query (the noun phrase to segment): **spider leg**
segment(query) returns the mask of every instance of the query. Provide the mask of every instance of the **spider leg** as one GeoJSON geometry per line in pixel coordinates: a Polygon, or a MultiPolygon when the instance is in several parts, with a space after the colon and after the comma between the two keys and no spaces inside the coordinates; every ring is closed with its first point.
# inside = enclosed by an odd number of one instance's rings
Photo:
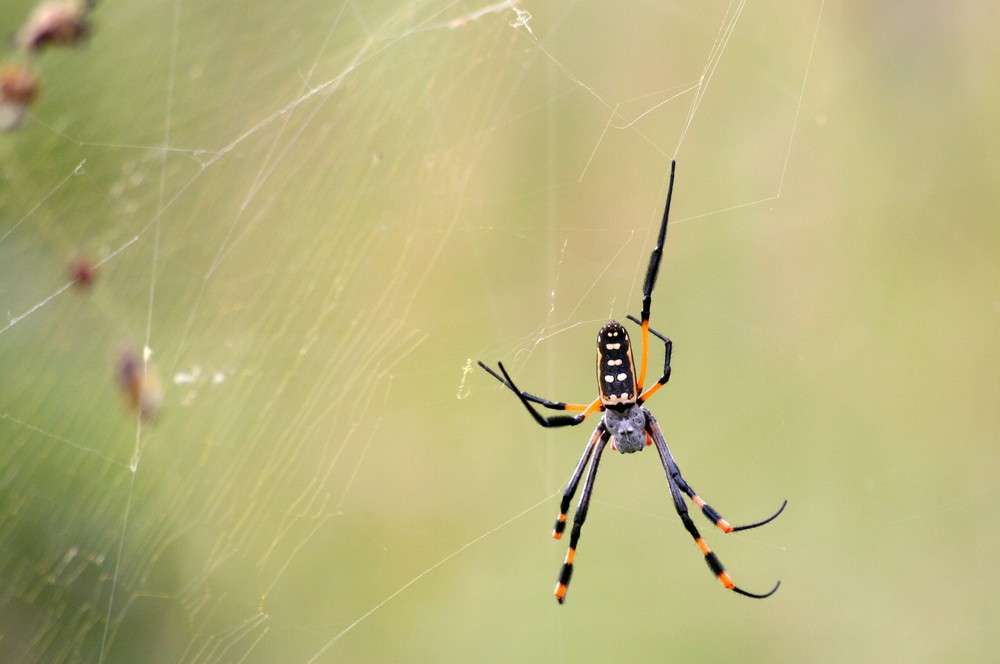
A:
{"type": "Polygon", "coordinates": [[[689,515],[683,496],[686,492],[691,498],[716,525],[725,532],[733,532],[763,525],[777,517],[784,508],[784,504],[776,513],[764,521],[736,528],[729,525],[710,507],[699,498],[680,476],[680,472],[669,450],[659,426],[651,414],[646,410],[647,429],[655,444],[663,465],[674,506],[685,527],[701,551],[711,571],[726,588],[744,596],[761,599],[768,597],[778,590],[780,581],[768,592],[761,594],[753,593],[736,586],[715,553],[709,548],[689,515]]]}
{"type": "MultiPolygon", "coordinates": [[[[598,399],[588,405],[566,404],[559,402],[547,402],[552,405],[546,407],[559,410],[582,410],[581,414],[574,416],[563,415],[559,416],[544,417],[530,405],[532,401],[545,405],[546,401],[520,391],[513,382],[502,363],[498,362],[498,366],[502,374],[502,379],[498,376],[499,380],[514,392],[535,420],[543,427],[552,427],[573,426],[582,422],[593,412],[602,409],[600,400],[598,399]]],[[[490,373],[497,375],[481,363],[479,364],[490,373]]]]}
{"type": "Polygon", "coordinates": [[[726,533],[736,532],[753,529],[767,524],[779,516],[788,504],[786,499],[774,514],[764,519],[746,525],[732,526],[716,511],[702,499],[696,493],[685,481],[681,476],[679,468],[674,463],[673,475],[675,482],[682,491],[690,497],[693,503],[699,507],[707,518],[711,521],[721,530],[726,533]]]}
{"type": "MultiPolygon", "coordinates": [[[[665,342],[671,342],[665,335],[650,327],[649,332],[654,336],[665,342]]],[[[641,320],[630,314],[627,314],[627,319],[636,324],[641,325],[641,320]]]]}
{"type": "Polygon", "coordinates": [[[645,383],[646,372],[648,360],[649,322],[652,294],[658,274],[664,247],[672,198],[675,174],[676,162],[672,160],[667,196],[664,213],[659,231],[656,247],[652,251],[644,283],[641,317],[640,325],[642,329],[642,353],[640,373],[637,385],[640,394],[645,383]]]}
{"type": "Polygon", "coordinates": [[[600,438],[606,434],[606,430],[603,420],[596,428],[589,441],[582,456],[569,480],[561,500],[560,511],[555,524],[552,535],[554,539],[561,539],[565,528],[569,505],[577,489],[580,480],[597,442],[600,438]]]}
{"type": "MultiPolygon", "coordinates": [[[[664,385],[668,382],[671,372],[672,341],[664,335],[649,327],[649,333],[655,336],[664,342],[665,348],[664,370],[661,376],[656,383],[641,394],[637,401],[639,406],[643,403],[664,385]]],[[[632,315],[627,315],[628,320],[641,325],[641,321],[632,315]]]]}
{"type": "Polygon", "coordinates": [[[594,446],[593,461],[588,472],[574,518],[574,523],[571,531],[570,542],[564,563],[560,572],[554,593],[557,600],[560,604],[564,603],[566,594],[573,570],[576,549],[583,525],[585,521],[601,456],[611,436],[604,430],[594,446]]]}
{"type": "Polygon", "coordinates": [[[521,391],[516,388],[499,374],[481,361],[478,361],[478,365],[506,387],[529,401],[540,405],[546,408],[554,410],[560,410],[583,411],[590,407],[594,404],[573,404],[550,400],[521,391]]]}
{"type": "Polygon", "coordinates": [[[663,437],[662,431],[656,421],[650,417],[651,421],[650,429],[654,431],[654,439],[658,436],[664,443],[664,448],[666,456],[665,466],[680,490],[691,498],[693,503],[700,508],[705,516],[722,531],[726,533],[736,532],[753,529],[767,524],[779,516],[788,504],[786,499],[775,513],[764,519],[746,525],[732,526],[713,508],[700,498],[694,490],[682,476],[680,469],[668,448],[663,437]]]}

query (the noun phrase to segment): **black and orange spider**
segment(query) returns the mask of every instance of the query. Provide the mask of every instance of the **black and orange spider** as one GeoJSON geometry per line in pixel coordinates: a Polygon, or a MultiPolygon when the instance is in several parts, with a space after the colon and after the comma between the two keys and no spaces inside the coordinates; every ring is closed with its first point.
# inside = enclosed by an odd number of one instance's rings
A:
{"type": "Polygon", "coordinates": [[[607,444],[622,453],[634,453],[649,445],[655,445],[664,469],[669,490],[677,513],[699,548],[712,572],[726,588],[744,596],[761,599],[771,596],[780,586],[779,580],[769,592],[761,594],[751,593],[735,585],[717,556],[709,548],[690,517],[682,495],[687,495],[709,520],[726,533],[751,529],[767,524],[781,514],[787,501],[770,517],[748,525],[732,526],[704,501],[684,479],[666,443],[657,421],[643,404],[670,379],[672,341],[649,326],[651,298],[662,257],[672,197],[676,163],[672,162],[666,204],[656,246],[652,252],[644,282],[641,320],[629,315],[628,319],[641,326],[642,348],[640,371],[637,379],[629,336],[624,326],[611,320],[600,329],[597,341],[597,375],[600,396],[589,404],[573,404],[548,400],[519,390],[502,364],[498,363],[502,376],[480,361],[478,365],[515,393],[535,420],[543,427],[573,426],[582,423],[592,412],[601,411],[603,415],[570,478],[561,501],[560,510],[553,532],[554,539],[560,539],[565,529],[568,508],[588,464],[592,460],[574,518],[569,547],[554,593],[560,605],[564,601],[573,570],[576,548],[588,511],[600,459],[607,444]],[[655,384],[643,391],[647,370],[649,333],[665,343],[664,372],[655,384]],[[576,416],[562,415],[544,417],[532,406],[532,402],[554,411],[582,411],[576,416]]]}

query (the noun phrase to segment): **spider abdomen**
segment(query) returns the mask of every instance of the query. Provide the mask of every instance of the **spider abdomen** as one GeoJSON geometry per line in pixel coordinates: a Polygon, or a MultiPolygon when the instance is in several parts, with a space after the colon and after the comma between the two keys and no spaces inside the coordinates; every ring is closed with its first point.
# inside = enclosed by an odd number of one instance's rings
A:
{"type": "Polygon", "coordinates": [[[633,405],[623,410],[611,408],[607,409],[604,414],[604,424],[611,435],[613,448],[622,453],[632,453],[640,451],[647,445],[646,420],[644,409],[637,405],[633,405]]]}
{"type": "Polygon", "coordinates": [[[610,321],[599,330],[597,345],[597,376],[601,402],[607,407],[635,405],[637,398],[637,389],[635,369],[629,336],[624,326],[615,321],[610,321]]]}

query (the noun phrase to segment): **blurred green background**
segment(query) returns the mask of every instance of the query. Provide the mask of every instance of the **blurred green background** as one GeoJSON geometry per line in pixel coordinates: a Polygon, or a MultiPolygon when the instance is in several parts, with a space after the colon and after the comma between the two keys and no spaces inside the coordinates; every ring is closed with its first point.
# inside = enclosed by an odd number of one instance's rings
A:
{"type": "MultiPolygon", "coordinates": [[[[981,662],[1000,647],[998,493],[1000,277],[1000,78],[997,10],[986,2],[541,3],[412,2],[100,1],[89,44],[35,58],[43,92],[20,129],[0,136],[0,540],[0,660],[51,662],[630,661],[757,662],[981,662]],[[541,430],[474,362],[503,360],[524,389],[569,402],[593,399],[594,337],[603,321],[636,313],[673,156],[679,160],[673,220],[652,313],[653,326],[674,338],[673,379],[651,404],[690,483],[734,524],[757,520],[788,498],[787,512],[765,528],[727,536],[698,523],[738,584],[755,591],[783,581],[776,596],[760,603],[729,594],[712,578],[676,516],[655,454],[605,456],[565,607],[550,596],[566,545],[548,537],[559,496],[596,420],[571,430],[541,430]],[[115,387],[116,356],[147,345],[164,393],[157,419],[141,423],[115,387]],[[91,289],[70,288],[66,265],[81,254],[102,263],[91,289]]],[[[10,0],[0,5],[0,30],[13,34],[34,3],[10,0]]]]}

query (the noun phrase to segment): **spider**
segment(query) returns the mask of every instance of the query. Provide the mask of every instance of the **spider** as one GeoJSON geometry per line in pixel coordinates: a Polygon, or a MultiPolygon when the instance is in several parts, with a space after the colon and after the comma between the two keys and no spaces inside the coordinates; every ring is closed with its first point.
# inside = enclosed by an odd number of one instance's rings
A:
{"type": "Polygon", "coordinates": [[[637,379],[629,335],[624,326],[612,319],[600,329],[597,339],[597,373],[599,396],[589,404],[575,404],[548,400],[520,390],[499,361],[499,374],[481,361],[480,366],[516,395],[537,423],[544,427],[576,426],[597,410],[604,413],[570,478],[561,500],[560,510],[552,535],[559,540],[564,533],[569,505],[590,462],[590,466],[574,517],[568,550],[553,593],[560,604],[564,603],[573,570],[577,546],[590,504],[599,462],[607,444],[621,453],[633,453],[654,444],[662,463],[676,512],[702,553],[709,568],[725,588],[747,597],[762,599],[773,595],[781,584],[779,580],[769,591],[760,594],[746,591],[735,584],[716,555],[705,542],[689,515],[684,499],[685,494],[713,524],[726,533],[752,529],[765,525],[781,514],[787,504],[786,499],[775,513],[765,519],[747,525],[732,526],[701,498],[685,480],[667,445],[660,427],[650,411],[642,405],[670,379],[672,344],[670,339],[651,328],[649,323],[651,299],[662,257],[673,191],[676,163],[672,161],[665,209],[656,246],[651,254],[643,288],[641,320],[629,314],[628,319],[640,326],[642,338],[640,370],[637,379]],[[665,344],[665,357],[663,373],[657,382],[644,391],[649,351],[650,333],[665,344]],[[556,411],[580,411],[578,415],[542,416],[531,403],[556,411]]]}

